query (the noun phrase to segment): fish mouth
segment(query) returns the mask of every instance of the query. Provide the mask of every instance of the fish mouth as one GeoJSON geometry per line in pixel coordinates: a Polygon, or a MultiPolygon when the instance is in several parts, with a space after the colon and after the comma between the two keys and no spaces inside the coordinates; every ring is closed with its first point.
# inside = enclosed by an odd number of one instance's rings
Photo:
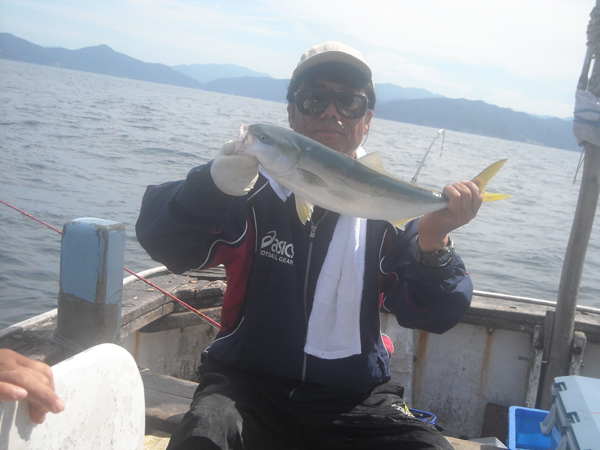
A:
{"type": "Polygon", "coordinates": [[[238,136],[236,142],[236,151],[243,151],[244,147],[248,146],[252,144],[253,137],[249,130],[249,126],[245,124],[242,124],[239,129],[238,136]]]}

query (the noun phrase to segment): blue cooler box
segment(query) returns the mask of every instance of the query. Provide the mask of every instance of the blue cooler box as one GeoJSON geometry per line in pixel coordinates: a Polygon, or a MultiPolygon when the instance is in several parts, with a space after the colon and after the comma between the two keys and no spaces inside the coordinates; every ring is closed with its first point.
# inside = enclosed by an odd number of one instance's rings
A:
{"type": "Polygon", "coordinates": [[[507,446],[511,450],[549,450],[552,437],[543,435],[541,429],[541,424],[548,415],[548,411],[516,406],[509,407],[509,430],[507,446]]]}
{"type": "Polygon", "coordinates": [[[542,425],[542,432],[551,438],[550,450],[600,450],[600,379],[577,376],[556,377],[552,390],[553,397],[551,410],[542,425]]]}

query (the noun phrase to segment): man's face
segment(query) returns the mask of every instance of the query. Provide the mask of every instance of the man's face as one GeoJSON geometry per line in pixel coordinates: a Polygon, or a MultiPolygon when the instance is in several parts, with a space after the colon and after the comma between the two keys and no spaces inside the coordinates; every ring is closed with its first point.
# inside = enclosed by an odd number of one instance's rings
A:
{"type": "MultiPolygon", "coordinates": [[[[334,104],[330,102],[326,109],[321,114],[314,116],[307,115],[300,113],[295,104],[288,104],[288,118],[290,126],[293,130],[337,151],[355,158],[355,151],[363,141],[364,136],[368,133],[373,112],[368,108],[366,115],[356,119],[348,119],[341,116],[337,111],[334,104]]],[[[340,83],[331,81],[323,80],[299,86],[302,88],[309,88],[337,92],[353,92],[365,94],[364,92],[352,90],[340,83]]]]}

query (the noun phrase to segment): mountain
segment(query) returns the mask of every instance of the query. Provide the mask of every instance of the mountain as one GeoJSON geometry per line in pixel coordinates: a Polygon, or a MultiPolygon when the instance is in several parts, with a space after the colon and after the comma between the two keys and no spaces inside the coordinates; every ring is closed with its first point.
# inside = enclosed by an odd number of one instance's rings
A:
{"type": "Polygon", "coordinates": [[[203,83],[207,83],[222,78],[260,77],[272,78],[270,75],[253,71],[247,68],[233,64],[193,64],[189,65],[179,65],[170,67],[173,69],[189,76],[203,83]]]}
{"type": "Polygon", "coordinates": [[[289,80],[276,79],[261,77],[252,77],[248,76],[239,78],[225,78],[214,80],[208,83],[204,84],[203,89],[210,91],[240,96],[280,102],[285,102],[289,80]]]}
{"type": "Polygon", "coordinates": [[[406,88],[388,83],[375,85],[378,103],[398,99],[410,99],[433,98],[445,98],[439,94],[435,94],[425,89],[419,88],[406,88]]]}
{"type": "Polygon", "coordinates": [[[117,52],[105,45],[84,48],[76,50],[70,50],[62,48],[46,48],[36,45],[7,33],[0,33],[0,58],[89,72],[185,87],[196,88],[201,88],[202,84],[196,80],[163,64],[146,63],[117,52]]]}
{"type": "Polygon", "coordinates": [[[572,121],[563,120],[556,118],[546,118],[538,117],[489,104],[482,101],[473,101],[462,99],[431,98],[425,99],[394,100],[377,105],[377,117],[391,120],[485,136],[572,150],[580,150],[572,133],[572,121]]]}
{"type": "MultiPolygon", "coordinates": [[[[279,102],[284,102],[289,80],[275,79],[268,76],[233,64],[218,65],[198,64],[171,67],[161,64],[146,63],[115,51],[105,45],[72,50],[61,48],[46,48],[36,45],[7,33],[0,33],[0,58],[129,78],[279,102]]],[[[390,84],[376,84],[377,99],[376,117],[397,121],[475,134],[572,150],[579,150],[571,131],[572,121],[539,117],[488,104],[482,101],[472,101],[461,99],[449,99],[420,88],[405,88],[390,84]]]]}

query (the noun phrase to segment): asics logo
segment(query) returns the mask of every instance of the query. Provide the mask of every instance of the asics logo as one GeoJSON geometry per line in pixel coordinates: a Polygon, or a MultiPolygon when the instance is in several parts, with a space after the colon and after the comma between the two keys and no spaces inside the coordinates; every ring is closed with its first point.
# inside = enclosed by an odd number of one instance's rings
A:
{"type": "Polygon", "coordinates": [[[288,243],[285,241],[277,239],[277,232],[274,230],[267,233],[261,240],[261,249],[260,254],[288,264],[293,264],[294,251],[294,247],[292,243],[288,243]]]}

